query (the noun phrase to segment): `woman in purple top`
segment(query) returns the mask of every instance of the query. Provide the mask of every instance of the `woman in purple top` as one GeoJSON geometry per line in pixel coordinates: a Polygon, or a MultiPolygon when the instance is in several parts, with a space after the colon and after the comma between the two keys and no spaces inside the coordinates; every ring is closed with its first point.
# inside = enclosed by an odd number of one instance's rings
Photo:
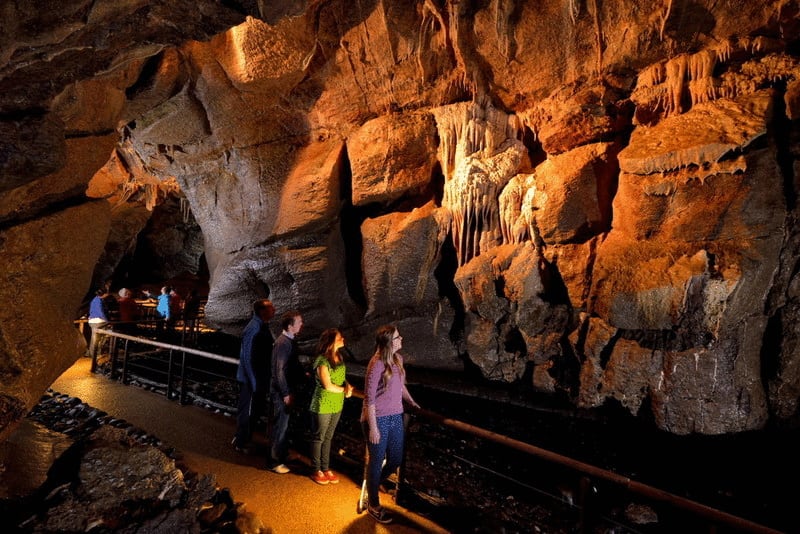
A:
{"type": "Polygon", "coordinates": [[[419,407],[407,390],[402,356],[398,352],[402,346],[402,337],[393,325],[384,325],[377,330],[375,351],[368,364],[365,378],[364,399],[361,417],[362,427],[367,438],[368,460],[366,479],[369,512],[378,522],[387,523],[392,519],[380,505],[379,496],[379,483],[398,468],[402,459],[404,442],[403,401],[418,409],[419,407]]]}

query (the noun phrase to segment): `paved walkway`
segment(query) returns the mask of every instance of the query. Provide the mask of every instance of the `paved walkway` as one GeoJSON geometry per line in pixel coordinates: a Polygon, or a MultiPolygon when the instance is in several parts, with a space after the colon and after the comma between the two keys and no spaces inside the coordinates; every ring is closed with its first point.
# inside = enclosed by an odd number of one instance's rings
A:
{"type": "Polygon", "coordinates": [[[257,515],[264,525],[276,534],[385,533],[448,532],[425,518],[396,505],[388,495],[381,495],[382,503],[394,513],[395,521],[388,525],[379,524],[366,513],[358,515],[356,509],[361,483],[344,473],[339,473],[341,482],[335,485],[319,486],[307,477],[307,458],[298,458],[295,473],[278,475],[264,469],[264,455],[252,456],[236,453],[229,444],[236,425],[234,419],[196,406],[183,406],[156,393],[125,385],[90,372],[90,359],[82,358],[53,383],[52,390],[78,398],[90,405],[126,421],[173,446],[182,454],[187,465],[197,473],[214,473],[220,486],[229,488],[235,501],[245,503],[245,508],[257,515]]]}

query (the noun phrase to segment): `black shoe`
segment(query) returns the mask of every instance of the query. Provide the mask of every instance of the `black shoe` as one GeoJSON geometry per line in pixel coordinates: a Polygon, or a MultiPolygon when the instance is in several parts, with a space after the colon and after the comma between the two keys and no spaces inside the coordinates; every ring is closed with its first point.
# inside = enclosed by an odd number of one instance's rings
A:
{"type": "Polygon", "coordinates": [[[369,514],[378,522],[383,524],[387,524],[392,522],[392,518],[386,510],[386,509],[380,506],[374,508],[369,505],[368,510],[369,514]]]}
{"type": "Polygon", "coordinates": [[[244,454],[250,454],[251,450],[247,447],[240,444],[235,437],[231,440],[231,444],[237,453],[238,452],[244,454]]]}

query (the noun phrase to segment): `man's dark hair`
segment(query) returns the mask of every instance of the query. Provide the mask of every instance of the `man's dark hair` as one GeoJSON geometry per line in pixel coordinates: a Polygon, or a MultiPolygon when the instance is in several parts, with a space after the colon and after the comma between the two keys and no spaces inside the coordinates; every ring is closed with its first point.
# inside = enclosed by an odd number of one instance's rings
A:
{"type": "Polygon", "coordinates": [[[261,311],[267,308],[272,308],[274,311],[274,307],[271,301],[267,299],[260,299],[253,302],[253,310],[255,314],[260,314],[261,311]]]}
{"type": "Polygon", "coordinates": [[[280,323],[282,330],[287,330],[290,325],[294,324],[295,318],[301,315],[298,310],[291,310],[286,312],[281,316],[280,323]]]}

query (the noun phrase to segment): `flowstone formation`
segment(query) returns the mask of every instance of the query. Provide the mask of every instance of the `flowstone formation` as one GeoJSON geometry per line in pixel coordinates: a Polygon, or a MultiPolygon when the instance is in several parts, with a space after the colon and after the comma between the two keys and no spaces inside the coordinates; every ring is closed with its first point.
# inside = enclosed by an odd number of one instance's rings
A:
{"type": "Polygon", "coordinates": [[[175,4],[125,2],[116,6],[68,2],[56,17],[7,5],[3,19],[11,21],[0,45],[0,128],[3,132],[0,211],[6,299],[22,304],[2,314],[3,428],[19,419],[39,393],[83,349],[68,325],[89,287],[134,263],[145,225],[163,237],[148,248],[165,250],[170,259],[156,262],[165,279],[205,259],[211,276],[207,320],[227,332],[239,333],[255,298],[269,295],[279,311],[297,307],[304,314],[306,349],[324,327],[339,326],[358,360],[368,357],[377,325],[393,321],[403,333],[407,361],[414,366],[460,372],[467,366],[493,381],[526,383],[589,408],[612,404],[653,419],[659,428],[678,434],[739,432],[797,420],[800,368],[796,330],[797,210],[800,4],[795,0],[767,0],[746,3],[519,1],[462,2],[447,0],[324,1],[175,4]],[[57,304],[52,335],[36,336],[29,328],[43,301],[57,304]],[[161,212],[174,213],[179,205],[183,224],[157,223],[161,212]],[[46,230],[59,225],[82,231],[80,237],[46,230]],[[52,277],[54,256],[65,267],[52,277]]]}

